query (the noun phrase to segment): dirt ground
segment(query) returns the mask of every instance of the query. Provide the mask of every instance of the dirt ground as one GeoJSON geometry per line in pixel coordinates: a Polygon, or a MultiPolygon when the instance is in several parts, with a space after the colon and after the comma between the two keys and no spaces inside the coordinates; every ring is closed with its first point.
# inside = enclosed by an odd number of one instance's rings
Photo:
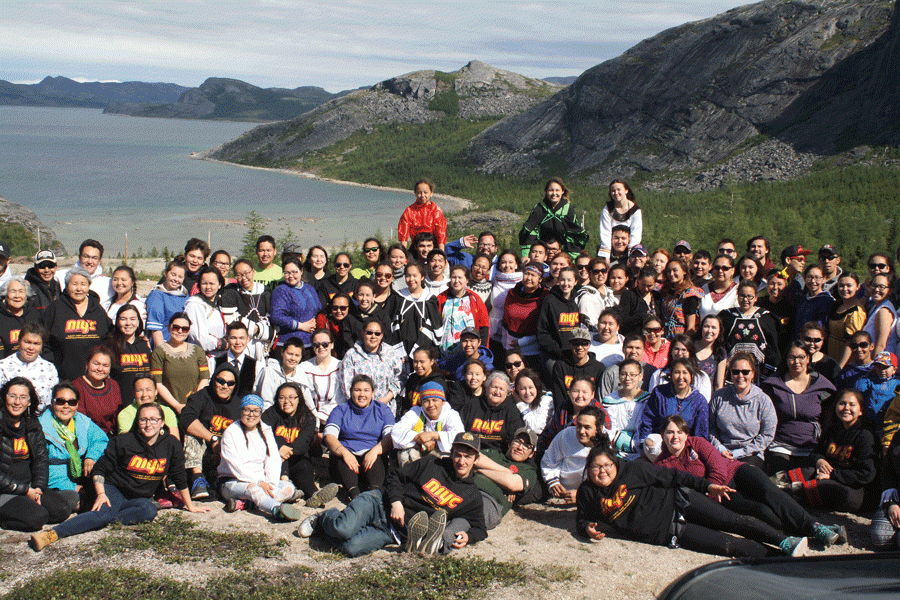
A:
{"type": "MultiPolygon", "coordinates": [[[[573,569],[575,577],[551,583],[546,590],[533,590],[523,585],[492,591],[492,600],[508,600],[536,596],[563,599],[594,599],[598,597],[645,600],[656,596],[672,580],[691,569],[719,559],[681,549],[670,549],[610,538],[597,542],[586,541],[573,535],[575,507],[529,505],[507,515],[499,528],[491,531],[488,539],[472,547],[461,550],[457,556],[475,556],[503,561],[515,561],[534,568],[563,567],[573,569]]],[[[88,567],[139,567],[153,574],[198,583],[222,574],[222,568],[212,563],[166,564],[150,552],[130,552],[110,557],[95,550],[95,542],[108,534],[102,530],[60,541],[38,554],[27,548],[27,534],[2,531],[0,535],[1,570],[9,575],[0,582],[0,593],[5,593],[19,582],[63,568],[88,567]]],[[[312,550],[307,540],[295,536],[296,524],[271,521],[259,513],[242,511],[227,515],[221,509],[221,502],[206,503],[214,510],[205,514],[184,514],[186,518],[196,520],[205,528],[221,531],[262,531],[277,539],[287,540],[283,558],[256,559],[252,567],[272,571],[290,565],[304,565],[325,576],[343,576],[354,566],[375,566],[399,550],[391,547],[357,559],[342,559],[333,553],[312,550]]],[[[847,515],[822,515],[823,522],[846,524],[850,543],[824,550],[811,541],[809,555],[858,553],[868,551],[868,519],[847,515]]],[[[337,500],[328,506],[341,506],[337,500]]],[[[303,509],[312,515],[315,509],[303,509]]]]}

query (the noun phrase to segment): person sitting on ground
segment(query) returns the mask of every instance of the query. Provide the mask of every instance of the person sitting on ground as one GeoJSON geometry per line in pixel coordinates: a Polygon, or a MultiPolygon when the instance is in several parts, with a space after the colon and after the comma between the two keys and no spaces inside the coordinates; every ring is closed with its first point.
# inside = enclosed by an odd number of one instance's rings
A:
{"type": "Polygon", "coordinates": [[[287,480],[281,479],[282,459],[271,427],[261,421],[263,402],[259,396],[249,394],[241,400],[240,419],[229,425],[222,436],[221,451],[222,458],[218,467],[219,482],[226,512],[234,512],[237,508],[236,500],[250,500],[261,511],[274,517],[289,521],[299,520],[303,514],[291,503],[296,500],[294,484],[287,480]]]}
{"type": "Polygon", "coordinates": [[[510,393],[510,382],[506,374],[500,371],[493,371],[484,382],[485,394],[476,400],[465,404],[459,411],[465,430],[479,436],[483,445],[505,453],[513,436],[513,432],[526,425],[510,393]]]}
{"type": "Polygon", "coordinates": [[[857,331],[851,337],[847,345],[850,350],[850,359],[840,373],[836,387],[843,389],[854,389],[857,381],[871,371],[873,367],[873,347],[870,334],[864,331],[857,331]]]}
{"type": "Polygon", "coordinates": [[[651,376],[648,387],[648,391],[653,392],[657,387],[671,381],[671,363],[676,359],[683,359],[689,363],[693,374],[692,388],[700,393],[708,403],[712,395],[712,383],[709,375],[699,368],[693,341],[690,337],[684,334],[676,334],[669,345],[669,354],[666,366],[658,369],[651,376]]]}
{"type": "Polygon", "coordinates": [[[330,353],[333,346],[333,336],[329,330],[317,330],[312,334],[311,341],[314,356],[297,367],[299,371],[299,381],[317,421],[317,443],[321,442],[321,433],[332,410],[338,405],[346,402],[347,398],[344,393],[340,375],[340,362],[330,353]]]}
{"type": "Polygon", "coordinates": [[[252,393],[256,390],[266,363],[264,357],[251,356],[249,345],[250,339],[247,325],[242,321],[236,321],[229,324],[226,329],[227,352],[215,358],[210,366],[211,370],[223,364],[230,364],[236,368],[239,374],[236,393],[240,397],[252,393]]]}
{"type": "Polygon", "coordinates": [[[429,453],[448,455],[456,435],[465,431],[460,415],[446,402],[446,395],[443,386],[433,380],[422,385],[419,390],[418,405],[410,408],[394,426],[391,431],[392,445],[397,451],[397,457],[400,467],[429,453]]]}
{"type": "Polygon", "coordinates": [[[460,341],[459,350],[448,356],[437,360],[437,364],[440,369],[448,373],[458,381],[462,381],[464,376],[464,368],[470,360],[477,359],[484,363],[489,372],[494,369],[493,354],[489,348],[483,344],[480,332],[474,327],[467,327],[460,334],[460,341]]]}
{"type": "Polygon", "coordinates": [[[556,411],[539,437],[537,455],[542,456],[555,436],[565,428],[574,425],[578,414],[588,406],[595,406],[603,412],[604,417],[601,425],[605,427],[609,424],[608,418],[603,410],[600,401],[595,398],[595,385],[588,377],[576,376],[572,381],[566,393],[562,406],[556,411]]]}
{"type": "Polygon", "coordinates": [[[554,403],[552,393],[544,391],[542,383],[537,373],[525,367],[515,377],[514,382],[513,397],[529,431],[533,432],[536,436],[542,433],[553,413],[554,403]]]}
{"type": "Polygon", "coordinates": [[[308,518],[302,522],[297,532],[304,538],[319,533],[350,557],[358,557],[405,539],[404,548],[406,552],[419,552],[429,555],[448,552],[479,542],[487,537],[481,493],[474,481],[473,467],[480,454],[480,438],[468,432],[457,434],[449,457],[441,458],[429,455],[390,471],[384,490],[376,489],[360,494],[342,511],[331,509],[308,518]]]}
{"type": "Polygon", "coordinates": [[[881,440],[886,413],[891,402],[900,388],[900,379],[896,378],[898,363],[897,356],[890,352],[885,351],[878,354],[872,364],[872,369],[855,383],[855,389],[861,393],[864,399],[863,407],[865,420],[874,431],[877,440],[881,440]]]}
{"type": "MultiPolygon", "coordinates": [[[[125,406],[117,415],[117,433],[121,434],[130,431],[133,427],[138,408],[142,405],[157,402],[158,390],[151,373],[145,372],[136,374],[132,388],[133,402],[125,406]]],[[[164,423],[168,429],[168,433],[180,440],[181,436],[178,424],[178,417],[172,409],[165,405],[161,405],[164,415],[164,423]]]]}
{"type": "Polygon", "coordinates": [[[377,318],[370,318],[363,323],[359,335],[359,341],[349,350],[341,363],[339,374],[346,395],[349,396],[352,382],[356,375],[365,374],[371,378],[374,384],[375,399],[380,403],[386,404],[394,415],[396,413],[399,396],[407,377],[402,351],[384,342],[385,327],[377,318]]]}
{"type": "Polygon", "coordinates": [[[412,407],[420,405],[420,394],[421,386],[429,382],[436,382],[442,389],[447,390],[446,374],[437,367],[438,351],[433,347],[428,349],[419,349],[415,351],[411,363],[411,372],[405,384],[404,394],[399,405],[403,414],[412,407]]]}
{"type": "Polygon", "coordinates": [[[900,501],[900,494],[898,490],[900,486],[900,436],[893,436],[893,440],[884,448],[885,452],[881,470],[881,495],[878,508],[872,518],[870,533],[870,537],[873,544],[878,550],[893,549],[900,547],[900,501]]]}
{"type": "Polygon", "coordinates": [[[211,491],[206,474],[214,473],[221,457],[221,437],[227,427],[240,417],[240,397],[237,393],[238,369],[229,363],[217,367],[208,386],[191,395],[180,415],[180,427],[185,433],[184,442],[185,466],[191,479],[191,497],[198,500],[210,497],[211,491]]]}
{"type": "Polygon", "coordinates": [[[602,430],[604,418],[603,412],[596,407],[588,406],[579,413],[575,420],[575,424],[564,429],[553,439],[541,460],[541,473],[551,496],[562,499],[568,504],[574,504],[578,489],[585,477],[585,461],[590,450],[597,441],[597,434],[602,430]]]}
{"type": "Polygon", "coordinates": [[[116,521],[124,525],[132,525],[152,521],[158,512],[150,499],[167,477],[171,477],[183,500],[185,509],[190,512],[209,512],[209,507],[195,506],[188,491],[181,444],[164,430],[161,407],[156,403],[140,406],[134,430],[111,439],[103,455],[94,465],[92,476],[96,497],[92,510],[77,515],[52,529],[33,534],[29,543],[33,550],[38,551],[62,538],[103,528],[116,521]]]}
{"type": "Polygon", "coordinates": [[[37,413],[42,413],[50,404],[52,399],[51,390],[59,381],[56,367],[49,361],[41,357],[44,341],[45,331],[39,323],[28,323],[22,327],[19,336],[20,348],[15,354],[0,360],[0,386],[17,376],[22,376],[30,380],[37,391],[40,401],[37,413]]]}
{"type": "Polygon", "coordinates": [[[488,531],[497,527],[513,505],[519,502],[526,503],[530,497],[532,490],[537,489],[538,476],[532,460],[537,439],[537,435],[525,428],[516,431],[507,453],[503,455],[492,449],[484,448],[475,463],[475,482],[481,492],[485,522],[488,531]]]}
{"type": "Polygon", "coordinates": [[[38,396],[30,382],[25,377],[14,377],[0,388],[0,528],[21,531],[33,531],[41,529],[48,522],[58,523],[64,521],[72,512],[71,506],[63,494],[48,487],[49,458],[43,430],[37,418],[38,396]]]}
{"type": "Polygon", "coordinates": [[[303,378],[303,372],[297,368],[302,359],[304,349],[302,341],[296,338],[290,338],[283,344],[280,361],[273,358],[269,358],[260,376],[256,391],[264,400],[264,407],[267,409],[273,405],[276,391],[285,382],[301,382],[303,378]]]}
{"type": "MultiPolygon", "coordinates": [[[[648,390],[651,378],[656,369],[653,365],[642,361],[644,350],[644,342],[642,337],[638,332],[625,335],[623,342],[623,354],[625,360],[630,359],[637,361],[641,366],[642,378],[638,386],[643,390],[648,390]]],[[[600,380],[598,396],[604,398],[608,396],[620,386],[619,368],[621,363],[612,365],[604,371],[600,380]]]]}
{"type": "Polygon", "coordinates": [[[112,435],[115,428],[117,414],[123,405],[121,393],[119,386],[110,376],[113,359],[113,352],[104,346],[95,346],[88,352],[84,374],[71,383],[79,390],[80,400],[79,410],[90,418],[108,435],[112,435]]]}
{"type": "Polygon", "coordinates": [[[619,388],[603,398],[602,403],[609,419],[609,425],[606,432],[610,435],[612,444],[622,457],[631,460],[637,458],[641,448],[633,442],[638,432],[649,395],[642,387],[643,374],[640,362],[634,359],[626,359],[618,365],[619,383],[619,388]]]}
{"type": "Polygon", "coordinates": [[[701,393],[692,387],[696,372],[689,360],[685,358],[675,358],[670,363],[670,382],[657,387],[652,391],[642,415],[642,420],[637,439],[640,443],[650,434],[660,431],[664,418],[673,414],[679,414],[688,422],[692,435],[709,439],[708,425],[709,413],[708,402],[701,393]]]}
{"type": "Polygon", "coordinates": [[[603,365],[605,370],[623,359],[623,338],[619,333],[619,319],[616,309],[609,308],[604,310],[600,315],[597,326],[598,330],[595,340],[590,347],[590,351],[603,365]]]}
{"type": "Polygon", "coordinates": [[[333,480],[340,481],[351,501],[362,492],[383,487],[387,467],[387,457],[392,447],[390,434],[395,422],[393,414],[387,404],[374,400],[375,388],[374,383],[368,375],[358,374],[351,380],[349,401],[334,408],[331,412],[324,430],[324,443],[330,452],[329,464],[333,480]]]}
{"type": "Polygon", "coordinates": [[[604,365],[590,352],[591,339],[590,332],[584,327],[576,327],[572,332],[568,343],[570,350],[570,354],[555,363],[550,380],[551,391],[554,399],[554,410],[558,411],[565,402],[568,395],[568,391],[573,381],[578,378],[587,378],[596,386],[601,379],[605,369],[604,365]]]}

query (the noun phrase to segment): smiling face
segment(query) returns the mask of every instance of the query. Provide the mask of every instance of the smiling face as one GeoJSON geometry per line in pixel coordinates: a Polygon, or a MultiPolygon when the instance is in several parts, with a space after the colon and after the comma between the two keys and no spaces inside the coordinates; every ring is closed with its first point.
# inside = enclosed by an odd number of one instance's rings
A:
{"type": "Polygon", "coordinates": [[[576,279],[574,274],[570,271],[564,271],[560,273],[558,280],[558,286],[563,295],[568,298],[571,294],[576,284],[576,279]]]}
{"type": "Polygon", "coordinates": [[[890,281],[887,276],[881,275],[876,275],[867,286],[870,299],[877,304],[879,304],[887,298],[890,288],[890,281]]]}
{"type": "Polygon", "coordinates": [[[731,378],[733,382],[735,390],[738,394],[742,394],[749,390],[756,372],[750,362],[746,360],[735,360],[731,366],[731,378]]]}
{"type": "Polygon", "coordinates": [[[188,268],[192,273],[196,273],[205,263],[205,257],[203,251],[199,249],[193,249],[185,254],[185,262],[188,268]]]}
{"type": "Polygon", "coordinates": [[[669,259],[665,254],[659,252],[654,254],[651,258],[651,263],[655,270],[659,273],[663,273],[667,263],[668,263],[669,259]]]}
{"type": "Polygon", "coordinates": [[[625,231],[617,231],[612,233],[611,240],[611,245],[612,249],[617,255],[621,255],[627,251],[630,241],[630,234],[625,231]]]}
{"type": "Polygon", "coordinates": [[[644,343],[640,340],[630,340],[623,345],[623,352],[624,358],[636,360],[640,361],[644,351],[644,343]]]}
{"type": "Polygon", "coordinates": [[[8,390],[5,398],[6,410],[14,422],[20,420],[29,407],[31,400],[29,389],[24,385],[12,385],[8,390]]]}
{"type": "Polygon", "coordinates": [[[414,353],[412,361],[413,371],[420,377],[426,377],[432,373],[435,365],[435,360],[432,359],[428,351],[419,349],[414,353]]]}
{"type": "Polygon", "coordinates": [[[116,270],[113,274],[111,283],[112,287],[118,298],[127,298],[133,293],[134,285],[134,281],[127,270],[116,270]]]}
{"type": "Polygon", "coordinates": [[[102,353],[95,353],[88,361],[86,366],[85,375],[91,382],[95,386],[104,382],[109,376],[111,369],[112,362],[110,356],[102,353]]]}
{"type": "Polygon", "coordinates": [[[408,266],[405,271],[404,278],[408,289],[411,293],[415,293],[421,290],[421,287],[423,276],[419,268],[410,266],[408,266]]]}
{"type": "Polygon", "coordinates": [[[258,244],[256,251],[256,253],[261,269],[265,269],[272,265],[276,254],[275,246],[271,242],[263,241],[258,244]]]}
{"type": "Polygon", "coordinates": [[[300,398],[296,390],[291,387],[284,387],[278,393],[275,399],[278,407],[282,414],[289,416],[293,416],[298,409],[300,398]]]}
{"type": "MultiPolygon", "coordinates": [[[[302,360],[302,349],[294,345],[287,345],[283,347],[281,361],[283,370],[287,373],[292,373],[296,367],[302,360]]],[[[327,335],[323,337],[327,339],[327,335]]]]}
{"type": "Polygon", "coordinates": [[[186,341],[190,330],[190,324],[188,320],[183,318],[177,318],[172,321],[169,326],[170,340],[170,345],[178,346],[186,341]]]}
{"type": "Polygon", "coordinates": [[[116,326],[126,339],[131,340],[136,333],[140,325],[140,316],[133,310],[126,310],[122,309],[117,315],[116,320],[116,326]]]}
{"type": "Polygon", "coordinates": [[[792,347],[788,352],[786,359],[786,361],[789,373],[793,376],[797,376],[807,372],[809,363],[809,358],[807,354],[802,348],[792,347]]]}
{"type": "Polygon", "coordinates": [[[483,369],[477,364],[467,366],[464,376],[468,388],[477,395],[481,394],[482,387],[486,379],[486,375],[483,369]]]}
{"type": "MultiPolygon", "coordinates": [[[[234,271],[235,277],[239,285],[244,289],[249,291],[252,290],[253,284],[253,279],[255,275],[255,270],[247,263],[241,262],[234,267],[234,271]]],[[[294,265],[288,265],[287,269],[300,270],[294,265]]],[[[287,275],[285,275],[286,281],[287,279],[287,275]]]]}
{"type": "Polygon", "coordinates": [[[358,381],[353,386],[351,390],[351,400],[355,406],[361,409],[367,408],[372,401],[374,396],[374,391],[372,387],[368,382],[362,381],[358,381]]]}
{"type": "Polygon", "coordinates": [[[361,285],[357,290],[354,296],[360,310],[364,313],[368,313],[373,306],[374,298],[374,293],[371,287],[367,285],[363,286],[361,285]]]}
{"type": "Polygon", "coordinates": [[[231,397],[233,391],[236,386],[236,379],[234,374],[228,370],[221,370],[213,379],[212,384],[214,387],[214,394],[220,399],[225,400],[231,397]]]}
{"type": "Polygon", "coordinates": [[[808,290],[811,295],[815,295],[821,292],[824,280],[824,276],[821,268],[817,266],[809,269],[804,278],[808,290]]]}
{"type": "Polygon", "coordinates": [[[701,279],[705,278],[710,271],[711,266],[709,260],[704,256],[695,256],[691,264],[691,270],[694,277],[701,279]]]}
{"type": "Polygon", "coordinates": [[[748,253],[756,257],[760,262],[764,262],[767,251],[768,252],[765,241],[761,239],[757,239],[752,241],[748,249],[748,253]]]}
{"type": "Polygon", "coordinates": [[[592,415],[579,415],[576,419],[575,424],[576,438],[584,447],[589,447],[593,445],[593,439],[598,435],[598,428],[597,419],[592,415]]]}
{"type": "MultiPolygon", "coordinates": [[[[471,270],[471,274],[473,281],[478,282],[486,281],[490,272],[491,262],[485,257],[478,257],[473,262],[471,270]]],[[[452,276],[451,278],[451,286],[452,284],[452,276]]]]}
{"type": "Polygon", "coordinates": [[[751,280],[755,280],[759,270],[758,265],[755,261],[746,259],[740,261],[739,266],[740,275],[742,279],[751,280]]]}
{"type": "Polygon", "coordinates": [[[52,281],[55,276],[57,269],[57,265],[50,261],[44,261],[34,266],[40,279],[46,283],[52,281]]]}
{"type": "Polygon", "coordinates": [[[727,259],[721,258],[717,258],[714,262],[711,270],[713,279],[717,284],[724,285],[732,280],[734,272],[734,268],[727,259]]]}
{"type": "Polygon", "coordinates": [[[714,318],[710,318],[703,321],[701,328],[701,339],[708,344],[712,344],[718,339],[721,329],[721,327],[718,319],[714,318]]]}
{"type": "Polygon", "coordinates": [[[513,255],[509,253],[505,253],[498,259],[497,268],[501,273],[514,273],[518,267],[517,261],[513,255]]]}
{"type": "Polygon", "coordinates": [[[682,264],[676,260],[667,264],[665,273],[667,281],[674,286],[680,285],[684,280],[685,273],[682,264]]]}
{"type": "Polygon", "coordinates": [[[151,403],[155,401],[157,397],[157,388],[155,383],[151,378],[143,377],[135,381],[133,388],[134,397],[139,405],[151,403]]]}
{"type": "Polygon", "coordinates": [[[444,402],[440,397],[430,395],[421,399],[422,410],[428,418],[433,421],[439,418],[443,408],[444,402]]]}
{"type": "Polygon", "coordinates": [[[854,362],[858,364],[869,364],[872,360],[872,350],[873,350],[871,342],[863,336],[854,336],[848,344],[854,362]]]}
{"type": "Polygon", "coordinates": [[[136,419],[138,426],[138,432],[143,436],[145,440],[154,440],[159,434],[164,424],[163,416],[158,406],[152,405],[146,405],[140,407],[137,412],[136,419]]]}
{"type": "Polygon", "coordinates": [[[241,409],[240,416],[240,420],[246,429],[251,430],[255,429],[260,423],[262,410],[256,406],[246,406],[241,409]]]}
{"type": "Polygon", "coordinates": [[[670,379],[672,383],[675,393],[679,395],[684,395],[690,390],[692,383],[692,374],[685,365],[679,364],[672,368],[670,375],[670,379]]]}
{"type": "Polygon", "coordinates": [[[487,401],[492,406],[499,406],[506,400],[509,394],[509,384],[500,377],[494,377],[489,386],[487,392],[487,401]]]}
{"type": "Polygon", "coordinates": [[[627,393],[633,393],[638,390],[639,390],[642,383],[643,374],[640,368],[632,364],[623,365],[619,370],[619,386],[621,390],[627,393]]]}
{"type": "Polygon", "coordinates": [[[528,270],[523,273],[522,282],[523,290],[527,293],[531,293],[538,289],[541,282],[541,276],[536,272],[532,270],[528,270]]]}
{"type": "Polygon", "coordinates": [[[352,263],[350,256],[342,253],[335,256],[333,266],[338,280],[343,280],[348,276],[352,263]]]}
{"type": "Polygon", "coordinates": [[[684,449],[686,441],[688,436],[686,432],[682,431],[675,423],[670,422],[663,431],[663,440],[672,455],[679,456],[684,449]]]}
{"type": "Polygon", "coordinates": [[[350,302],[348,298],[344,297],[337,297],[333,299],[331,307],[331,320],[335,322],[342,321],[347,318],[349,314],[350,302]]]}
{"type": "Polygon", "coordinates": [[[522,355],[516,352],[511,352],[507,354],[505,366],[505,372],[511,381],[515,381],[518,373],[524,369],[524,361],[522,355]]]}
{"type": "Polygon", "coordinates": [[[86,246],[81,251],[79,255],[79,261],[82,267],[92,274],[94,272],[100,263],[102,256],[99,249],[90,246],[86,246]]]}
{"type": "Polygon", "coordinates": [[[238,356],[246,349],[249,342],[249,338],[247,330],[242,328],[236,328],[226,335],[229,349],[235,356],[238,356]]]}
{"type": "Polygon", "coordinates": [[[612,268],[608,274],[607,282],[612,291],[617,294],[622,292],[626,286],[628,280],[625,270],[621,268],[612,268]]]}
{"type": "Polygon", "coordinates": [[[25,286],[21,281],[13,280],[8,284],[7,289],[6,304],[12,313],[17,313],[23,309],[27,300],[27,292],[25,286]]]}
{"type": "Polygon", "coordinates": [[[836,405],[836,413],[838,418],[846,429],[853,425],[859,420],[863,413],[862,408],[856,395],[852,393],[844,393],[839,399],[836,405]]]}
{"type": "Polygon", "coordinates": [[[600,343],[608,343],[615,342],[618,338],[619,324],[613,316],[609,315],[603,315],[598,322],[598,335],[600,343]]]}
{"type": "Polygon", "coordinates": [[[605,454],[600,454],[594,458],[588,468],[588,474],[591,481],[596,485],[602,487],[607,487],[613,484],[617,475],[617,468],[615,463],[610,457],[605,454]]]}
{"type": "Polygon", "coordinates": [[[845,301],[851,301],[856,298],[858,290],[858,283],[851,277],[841,277],[837,282],[838,293],[841,299],[845,301]]]}
{"type": "Polygon", "coordinates": [[[515,394],[520,401],[524,402],[530,406],[537,400],[538,390],[533,380],[529,377],[523,376],[516,381],[515,388],[515,394]]]}
{"type": "Polygon", "coordinates": [[[311,339],[312,348],[314,353],[319,360],[324,359],[330,356],[333,343],[330,337],[327,333],[316,333],[311,339]]]}
{"type": "Polygon", "coordinates": [[[468,282],[465,271],[464,269],[455,268],[451,271],[449,285],[449,289],[455,296],[459,297],[466,291],[466,287],[468,282]]]}
{"type": "Polygon", "coordinates": [[[62,388],[57,391],[54,397],[51,407],[54,416],[60,421],[64,423],[68,423],[70,419],[74,416],[77,411],[78,403],[76,399],[77,397],[74,391],[66,388],[62,388]],[[69,404],[72,402],[76,404],[69,404]]]}
{"type": "Polygon", "coordinates": [[[550,205],[554,207],[561,201],[564,193],[562,186],[555,182],[550,182],[545,189],[545,197],[550,205]]]}
{"type": "Polygon", "coordinates": [[[383,337],[383,331],[382,327],[379,323],[371,322],[364,327],[362,334],[363,346],[366,351],[371,353],[377,351],[381,345],[383,337]]]}
{"type": "Polygon", "coordinates": [[[414,193],[416,198],[416,202],[420,204],[427,204],[431,202],[431,198],[433,194],[433,191],[429,185],[425,183],[419,183],[415,188],[414,193]]]}
{"type": "Polygon", "coordinates": [[[41,354],[43,343],[41,336],[33,333],[25,333],[20,336],[20,347],[18,352],[18,356],[21,361],[25,363],[30,363],[36,360],[41,354]]]}
{"type": "Polygon", "coordinates": [[[613,200],[616,205],[620,206],[627,202],[628,198],[627,197],[628,192],[624,184],[620,182],[614,182],[609,187],[609,196],[611,200],[613,200]]]}
{"type": "Polygon", "coordinates": [[[755,307],[757,300],[757,292],[755,288],[747,286],[743,286],[738,289],[737,301],[738,307],[742,313],[749,313],[755,307]]]}
{"type": "Polygon", "coordinates": [[[643,332],[645,341],[651,346],[655,348],[661,343],[662,338],[663,328],[660,322],[655,320],[651,320],[644,325],[643,332]]]}
{"type": "MultiPolygon", "coordinates": [[[[377,267],[375,273],[375,284],[379,293],[383,293],[391,288],[394,278],[392,267],[386,265],[382,265],[377,267]]],[[[358,295],[357,298],[359,300],[358,295]]]]}
{"type": "Polygon", "coordinates": [[[174,265],[165,273],[164,280],[164,286],[167,290],[172,291],[178,290],[182,287],[185,275],[185,270],[182,266],[174,265]]]}
{"type": "Polygon", "coordinates": [[[302,281],[302,273],[299,267],[294,263],[288,263],[283,269],[283,274],[286,284],[293,287],[297,287],[302,281]]]}
{"type": "Polygon", "coordinates": [[[577,411],[579,411],[590,404],[594,398],[594,391],[589,383],[583,380],[577,380],[571,385],[569,392],[570,398],[577,411]]]}
{"type": "Polygon", "coordinates": [[[318,248],[314,248],[309,252],[310,265],[318,272],[325,268],[327,264],[327,255],[322,249],[318,248]]]}
{"type": "Polygon", "coordinates": [[[773,277],[768,280],[766,285],[769,297],[771,301],[776,302],[780,301],[786,289],[787,285],[786,280],[780,277],[773,277]]]}
{"type": "Polygon", "coordinates": [[[86,301],[90,286],[90,281],[82,275],[76,274],[71,277],[66,287],[66,293],[75,304],[80,304],[86,301]]]}

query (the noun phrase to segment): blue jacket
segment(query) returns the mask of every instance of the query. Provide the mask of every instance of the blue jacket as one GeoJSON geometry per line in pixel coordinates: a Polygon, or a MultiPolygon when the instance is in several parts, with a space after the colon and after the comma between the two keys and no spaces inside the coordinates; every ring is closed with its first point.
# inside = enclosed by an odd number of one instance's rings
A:
{"type": "MultiPolygon", "coordinates": [[[[469,361],[461,350],[451,355],[440,359],[437,362],[439,368],[449,373],[456,381],[464,382],[464,370],[469,361]]],[[[493,355],[492,351],[488,348],[484,346],[479,346],[479,359],[484,363],[489,372],[494,370],[493,355]]]]}
{"type": "Polygon", "coordinates": [[[146,300],[147,318],[146,329],[149,331],[158,331],[162,333],[164,340],[168,341],[169,337],[168,322],[172,315],[183,310],[188,297],[187,294],[168,293],[155,288],[148,295],[146,300]]]}
{"type": "MultiPolygon", "coordinates": [[[[49,409],[43,412],[39,419],[47,443],[49,462],[49,488],[59,490],[76,490],[76,483],[70,479],[68,467],[70,458],[64,442],[57,432],[53,424],[53,412],[49,409]]],[[[96,461],[103,455],[108,443],[108,437],[90,418],[80,412],[76,412],[73,418],[75,422],[75,432],[78,443],[78,452],[82,460],[89,459],[96,461]]]]}
{"type": "Polygon", "coordinates": [[[283,283],[277,286],[271,296],[272,307],[269,319],[278,327],[278,345],[282,346],[286,339],[293,337],[300,339],[305,346],[309,346],[311,334],[299,331],[299,324],[314,318],[320,311],[322,307],[318,294],[312,285],[305,283],[298,287],[294,287],[283,283]]]}
{"type": "Polygon", "coordinates": [[[644,410],[641,424],[639,430],[638,440],[634,444],[637,448],[650,433],[659,433],[663,422],[667,416],[678,414],[684,418],[692,436],[709,439],[709,410],[707,400],[695,389],[687,398],[680,400],[676,397],[672,384],[668,383],[656,387],[651,393],[644,410]]]}

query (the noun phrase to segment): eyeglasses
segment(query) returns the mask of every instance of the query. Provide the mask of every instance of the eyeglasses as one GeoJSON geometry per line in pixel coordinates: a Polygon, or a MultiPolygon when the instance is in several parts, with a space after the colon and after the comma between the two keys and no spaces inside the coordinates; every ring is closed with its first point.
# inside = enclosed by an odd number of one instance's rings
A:
{"type": "Polygon", "coordinates": [[[805,355],[789,355],[786,357],[786,361],[789,362],[800,362],[807,359],[807,355],[803,354],[805,355]]]}
{"type": "Polygon", "coordinates": [[[848,343],[848,347],[852,350],[863,349],[868,349],[871,343],[863,341],[865,342],[853,343],[848,343]]]}
{"type": "Polygon", "coordinates": [[[369,330],[365,330],[364,333],[368,336],[380,336],[384,333],[381,331],[369,330]]]}
{"type": "Polygon", "coordinates": [[[260,416],[262,411],[258,408],[248,408],[241,409],[241,413],[244,414],[251,416],[260,416]]]}
{"type": "Polygon", "coordinates": [[[391,279],[393,278],[393,274],[386,274],[382,273],[380,274],[376,274],[375,278],[377,279],[375,280],[384,280],[391,279]]]}
{"type": "Polygon", "coordinates": [[[173,333],[177,332],[178,333],[188,333],[190,330],[190,326],[172,325],[170,325],[170,329],[173,333]]]}
{"type": "Polygon", "coordinates": [[[804,336],[804,341],[811,344],[817,344],[822,342],[824,338],[815,338],[807,336],[805,338],[804,336]]]}
{"type": "Polygon", "coordinates": [[[739,294],[737,299],[746,300],[756,299],[758,297],[754,294],[739,294]]]}
{"type": "Polygon", "coordinates": [[[313,342],[312,345],[313,349],[321,349],[326,348],[331,345],[331,342],[313,342]]]}
{"type": "Polygon", "coordinates": [[[523,366],[523,361],[519,360],[520,361],[510,361],[505,364],[506,369],[519,368],[523,366]]]}
{"type": "Polygon", "coordinates": [[[377,252],[379,251],[379,247],[368,247],[370,248],[365,248],[363,249],[365,253],[370,253],[377,252]]]}
{"type": "Polygon", "coordinates": [[[592,269],[591,273],[596,275],[599,274],[606,274],[609,270],[605,268],[598,268],[596,269],[592,269]]]}
{"type": "Polygon", "coordinates": [[[824,276],[820,276],[808,275],[806,280],[815,281],[820,281],[824,280],[824,276]]]}
{"type": "Polygon", "coordinates": [[[889,269],[889,265],[885,263],[868,263],[867,267],[871,270],[880,270],[885,269],[883,270],[889,269]]]}
{"type": "Polygon", "coordinates": [[[53,403],[57,406],[62,406],[66,405],[74,407],[78,405],[79,402],[78,399],[55,398],[53,403]]]}
{"type": "Polygon", "coordinates": [[[870,285],[870,288],[874,290],[883,291],[889,289],[889,286],[883,284],[880,284],[876,285],[870,285]]]}
{"type": "Polygon", "coordinates": [[[620,371],[619,375],[620,379],[633,379],[642,376],[642,373],[629,373],[620,371]]]}
{"type": "Polygon", "coordinates": [[[521,438],[515,438],[512,440],[512,444],[517,444],[529,450],[534,448],[534,445],[529,442],[528,442],[521,438]]]}
{"type": "MultiPolygon", "coordinates": [[[[302,273],[301,272],[300,270],[292,270],[290,271],[284,270],[283,273],[286,276],[298,276],[302,273]]],[[[248,272],[245,276],[249,276],[248,272]]]]}
{"type": "Polygon", "coordinates": [[[346,311],[349,310],[349,305],[332,305],[332,310],[342,311],[346,311]]]}
{"type": "Polygon", "coordinates": [[[155,424],[160,422],[163,420],[160,418],[156,417],[154,418],[142,418],[138,419],[138,423],[141,424],[155,424]]]}
{"type": "Polygon", "coordinates": [[[299,396],[297,395],[287,396],[283,395],[279,395],[277,399],[280,400],[299,400],[299,396]]]}
{"type": "Polygon", "coordinates": [[[611,463],[599,464],[594,464],[590,465],[589,469],[590,471],[599,472],[599,471],[610,472],[615,469],[615,463],[609,462],[611,463]]]}
{"type": "Polygon", "coordinates": [[[224,267],[229,267],[231,266],[231,262],[225,261],[214,261],[212,265],[224,267]]]}
{"type": "Polygon", "coordinates": [[[748,369],[732,369],[731,372],[733,376],[739,375],[748,376],[752,373],[752,370],[748,369]]]}
{"type": "Polygon", "coordinates": [[[230,380],[230,381],[220,377],[216,377],[214,380],[217,384],[229,387],[232,387],[236,385],[236,381],[234,380],[230,380]]]}
{"type": "Polygon", "coordinates": [[[337,262],[333,265],[337,268],[349,268],[351,263],[347,262],[341,262],[339,263],[337,262]]]}

